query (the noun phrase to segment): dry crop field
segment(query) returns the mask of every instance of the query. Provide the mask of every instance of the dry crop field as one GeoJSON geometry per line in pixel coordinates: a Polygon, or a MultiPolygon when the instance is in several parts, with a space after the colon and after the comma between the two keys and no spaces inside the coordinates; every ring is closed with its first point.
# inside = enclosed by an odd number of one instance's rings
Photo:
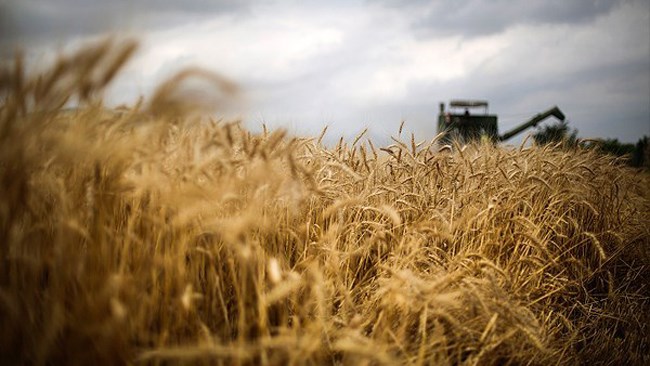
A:
{"type": "Polygon", "coordinates": [[[327,148],[320,137],[294,138],[278,130],[253,134],[239,124],[200,117],[201,106],[182,93],[182,85],[190,77],[204,78],[223,94],[235,93],[236,87],[211,74],[191,69],[162,84],[152,98],[128,108],[107,111],[101,104],[102,91],[135,50],[135,44],[106,42],[60,59],[50,69],[27,76],[20,58],[0,75],[2,102],[0,116],[0,358],[7,364],[175,364],[240,365],[329,364],[364,365],[649,364],[650,177],[587,149],[563,150],[549,146],[506,148],[490,145],[442,146],[434,139],[422,143],[397,133],[392,146],[378,147],[362,135],[327,148]],[[67,100],[78,100],[82,108],[61,110],[67,100]]]}

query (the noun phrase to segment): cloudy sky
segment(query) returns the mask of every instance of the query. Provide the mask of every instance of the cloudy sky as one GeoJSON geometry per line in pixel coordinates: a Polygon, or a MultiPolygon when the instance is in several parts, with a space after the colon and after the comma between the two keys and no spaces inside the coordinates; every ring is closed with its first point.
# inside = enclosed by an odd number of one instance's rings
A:
{"type": "Polygon", "coordinates": [[[650,0],[548,0],[544,1],[466,0],[293,1],[177,0],[0,0],[0,48],[5,59],[18,44],[23,47],[32,63],[45,63],[57,53],[107,33],[140,38],[141,50],[113,86],[108,97],[112,103],[133,103],[140,94],[149,95],[156,84],[185,66],[201,66],[215,71],[238,83],[244,90],[236,112],[254,129],[263,122],[273,127],[282,126],[297,134],[316,134],[327,124],[330,138],[351,137],[368,126],[372,137],[382,142],[395,133],[401,121],[422,140],[434,136],[438,103],[460,98],[489,100],[490,112],[498,114],[501,132],[554,105],[559,105],[581,137],[607,137],[635,143],[641,135],[650,135],[650,0]]]}

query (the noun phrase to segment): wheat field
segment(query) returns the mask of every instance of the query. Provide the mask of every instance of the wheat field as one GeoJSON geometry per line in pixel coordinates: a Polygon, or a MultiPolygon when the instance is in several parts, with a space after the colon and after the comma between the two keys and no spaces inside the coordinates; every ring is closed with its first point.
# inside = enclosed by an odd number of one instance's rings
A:
{"type": "Polygon", "coordinates": [[[327,147],[321,136],[295,138],[280,130],[252,133],[240,123],[203,117],[204,106],[181,92],[186,78],[203,78],[226,99],[237,92],[236,86],[219,76],[195,69],[183,71],[160,86],[151,98],[128,107],[108,109],[102,105],[103,91],[135,51],[135,43],[106,41],[61,58],[47,70],[28,74],[20,57],[0,74],[0,242],[0,358],[4,364],[43,364],[367,365],[650,364],[650,176],[588,149],[567,150],[551,146],[508,148],[487,143],[464,146],[439,144],[437,136],[421,143],[398,128],[392,146],[375,146],[365,135],[327,147]],[[74,100],[80,108],[62,108],[74,100]]]}

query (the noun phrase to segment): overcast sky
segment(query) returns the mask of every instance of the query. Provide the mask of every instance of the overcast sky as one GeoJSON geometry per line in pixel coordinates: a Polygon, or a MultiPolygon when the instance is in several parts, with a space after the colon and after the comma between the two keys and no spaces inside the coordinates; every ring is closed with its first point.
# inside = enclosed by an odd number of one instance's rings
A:
{"type": "Polygon", "coordinates": [[[643,135],[650,135],[650,0],[548,0],[510,1],[500,0],[331,1],[140,0],[0,0],[0,46],[3,59],[17,45],[24,47],[32,63],[45,62],[59,52],[106,33],[136,37],[142,41],[140,51],[114,85],[108,97],[114,103],[133,103],[140,94],[148,95],[156,84],[184,66],[197,65],[213,70],[238,83],[243,89],[243,106],[237,110],[249,126],[256,129],[263,122],[273,127],[282,126],[297,134],[315,135],[327,124],[331,139],[344,135],[349,138],[368,126],[372,137],[382,142],[397,131],[400,121],[405,119],[407,131],[414,131],[421,140],[434,136],[439,103],[459,98],[489,100],[490,112],[498,114],[501,133],[543,110],[558,104],[581,137],[617,138],[626,142],[636,142],[643,135]]]}

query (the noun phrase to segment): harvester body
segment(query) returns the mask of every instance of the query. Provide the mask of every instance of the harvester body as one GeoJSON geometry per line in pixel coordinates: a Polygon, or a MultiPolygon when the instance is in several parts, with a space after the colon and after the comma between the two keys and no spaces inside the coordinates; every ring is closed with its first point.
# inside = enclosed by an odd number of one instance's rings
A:
{"type": "Polygon", "coordinates": [[[551,116],[553,116],[562,121],[566,118],[557,106],[556,106],[536,115],[527,121],[517,126],[504,134],[500,135],[498,129],[498,116],[488,113],[488,102],[481,100],[452,100],[449,104],[449,110],[445,110],[444,102],[440,104],[440,113],[438,119],[438,133],[444,133],[443,141],[459,140],[459,142],[466,143],[477,140],[486,139],[496,142],[504,141],[518,134],[531,127],[535,126],[540,122],[551,116]]]}

